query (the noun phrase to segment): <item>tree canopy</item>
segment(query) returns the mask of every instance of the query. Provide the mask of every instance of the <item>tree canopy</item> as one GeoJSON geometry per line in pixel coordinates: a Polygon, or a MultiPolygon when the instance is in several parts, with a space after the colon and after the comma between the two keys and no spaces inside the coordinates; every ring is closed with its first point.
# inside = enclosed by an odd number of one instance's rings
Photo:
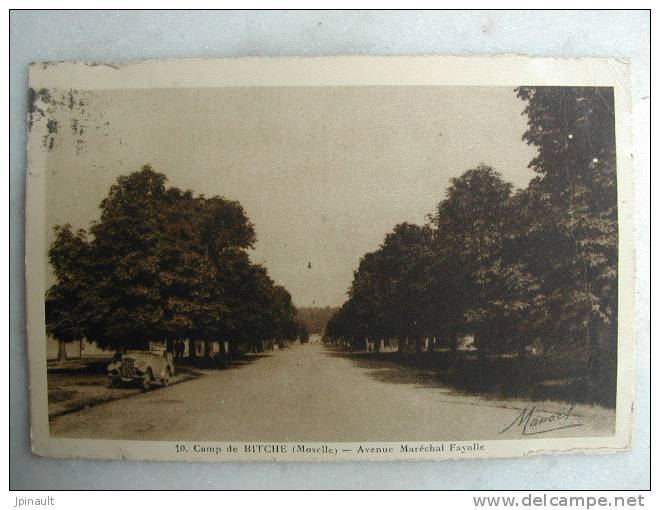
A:
{"type": "Polygon", "coordinates": [[[216,196],[208,198],[167,186],[167,178],[147,165],[139,171],[118,178],[100,205],[101,218],[86,231],[73,232],[69,225],[55,227],[56,237],[49,250],[49,257],[57,281],[46,293],[47,332],[60,341],[70,341],[85,337],[103,347],[116,349],[143,348],[151,341],[166,342],[170,347],[175,340],[189,339],[207,341],[213,340],[258,345],[265,339],[295,338],[302,332],[289,294],[283,287],[275,285],[263,267],[252,263],[247,252],[256,242],[254,227],[239,203],[216,196]]]}
{"type": "Polygon", "coordinates": [[[435,344],[455,348],[458,333],[473,334],[479,352],[516,351],[522,355],[532,343],[557,352],[570,346],[590,348],[593,369],[597,371],[606,360],[611,368],[616,359],[617,245],[616,171],[613,92],[611,88],[563,87],[520,87],[514,91],[523,102],[528,126],[521,140],[537,148],[539,153],[528,165],[537,174],[525,189],[516,190],[493,168],[482,164],[452,179],[446,194],[425,226],[396,225],[376,251],[364,255],[360,261],[345,303],[330,319],[326,332],[327,341],[395,338],[404,339],[435,338],[435,344]]]}

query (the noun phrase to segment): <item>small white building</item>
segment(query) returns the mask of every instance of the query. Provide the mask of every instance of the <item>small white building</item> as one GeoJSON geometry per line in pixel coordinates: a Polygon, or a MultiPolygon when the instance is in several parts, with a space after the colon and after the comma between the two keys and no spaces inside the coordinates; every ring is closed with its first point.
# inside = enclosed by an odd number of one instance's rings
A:
{"type": "Polygon", "coordinates": [[[61,342],[49,336],[47,339],[47,361],[63,360],[88,359],[99,359],[112,358],[114,354],[114,350],[107,350],[99,348],[95,342],[91,342],[86,339],[78,340],[70,342],[61,342]]]}

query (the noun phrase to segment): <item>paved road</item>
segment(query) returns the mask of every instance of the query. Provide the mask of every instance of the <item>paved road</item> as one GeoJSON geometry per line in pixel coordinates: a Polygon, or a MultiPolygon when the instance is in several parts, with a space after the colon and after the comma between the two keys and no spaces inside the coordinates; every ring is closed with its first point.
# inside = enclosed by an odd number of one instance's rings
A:
{"type": "MultiPolygon", "coordinates": [[[[499,432],[513,422],[530,403],[515,401],[500,401],[457,395],[449,389],[420,384],[423,375],[393,364],[360,365],[331,349],[319,344],[309,344],[271,353],[241,367],[207,372],[197,379],[55,418],[51,423],[51,434],[55,437],[161,440],[236,441],[386,441],[499,439],[521,437],[522,428],[514,425],[504,435],[499,432]]],[[[541,437],[604,435],[613,433],[614,411],[579,405],[562,424],[582,425],[546,433],[541,437]]],[[[559,404],[542,404],[542,410],[562,413],[567,407],[559,404]]],[[[535,417],[551,415],[536,411],[535,417]]]]}

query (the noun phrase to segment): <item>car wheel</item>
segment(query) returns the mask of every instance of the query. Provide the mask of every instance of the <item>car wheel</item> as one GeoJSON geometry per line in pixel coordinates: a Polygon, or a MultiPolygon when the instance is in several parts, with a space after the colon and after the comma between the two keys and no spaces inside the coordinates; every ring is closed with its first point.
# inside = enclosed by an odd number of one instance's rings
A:
{"type": "Polygon", "coordinates": [[[142,379],[142,389],[147,392],[150,388],[150,383],[152,379],[152,372],[150,368],[149,368],[142,379]]]}
{"type": "Polygon", "coordinates": [[[169,386],[169,380],[171,376],[171,371],[169,367],[167,367],[166,370],[164,377],[161,379],[161,383],[163,387],[165,387],[169,386]]]}

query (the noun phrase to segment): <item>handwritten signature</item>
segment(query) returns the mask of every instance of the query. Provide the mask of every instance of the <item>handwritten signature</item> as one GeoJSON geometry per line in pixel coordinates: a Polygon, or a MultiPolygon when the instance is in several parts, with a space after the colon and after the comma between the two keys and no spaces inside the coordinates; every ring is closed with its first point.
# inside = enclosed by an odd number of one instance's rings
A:
{"type": "Polygon", "coordinates": [[[535,405],[531,409],[526,408],[513,420],[514,421],[499,433],[503,433],[514,427],[521,429],[522,436],[547,433],[553,431],[583,426],[579,423],[567,424],[568,421],[575,406],[571,406],[567,411],[543,415],[539,415],[535,405]]]}

